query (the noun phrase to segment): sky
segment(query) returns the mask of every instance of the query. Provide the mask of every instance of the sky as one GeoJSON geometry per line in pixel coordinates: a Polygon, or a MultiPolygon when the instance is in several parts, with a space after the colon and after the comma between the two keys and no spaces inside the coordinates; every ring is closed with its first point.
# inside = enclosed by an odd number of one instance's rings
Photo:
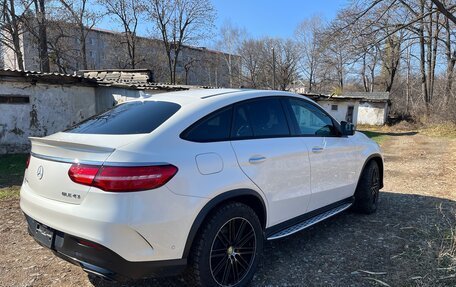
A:
{"type": "Polygon", "coordinates": [[[217,12],[216,25],[217,30],[227,21],[234,25],[246,29],[249,35],[255,38],[266,36],[283,38],[292,37],[295,29],[300,22],[315,15],[319,15],[328,21],[333,19],[339,9],[344,8],[347,4],[349,0],[251,0],[211,0],[217,12]]]}
{"type": "MultiPolygon", "coordinates": [[[[263,37],[286,38],[293,37],[294,31],[300,22],[315,15],[319,15],[324,19],[328,21],[332,20],[336,15],[338,10],[345,7],[350,0],[211,0],[216,11],[215,30],[215,36],[224,23],[228,22],[233,26],[245,29],[248,37],[259,38],[263,37]]],[[[106,18],[96,26],[110,30],[122,30],[118,23],[106,18]]],[[[138,34],[142,36],[149,36],[154,32],[150,29],[150,25],[139,25],[138,30],[138,34]]],[[[198,45],[210,47],[214,44],[214,38],[202,42],[198,45]]]]}

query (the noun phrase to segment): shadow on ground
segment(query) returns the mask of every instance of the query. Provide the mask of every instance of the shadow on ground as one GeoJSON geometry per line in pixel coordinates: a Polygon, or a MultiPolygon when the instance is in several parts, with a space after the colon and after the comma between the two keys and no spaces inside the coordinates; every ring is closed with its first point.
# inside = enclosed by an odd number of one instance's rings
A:
{"type": "Polygon", "coordinates": [[[372,138],[372,137],[387,136],[410,136],[418,134],[418,132],[417,131],[399,132],[382,132],[376,131],[362,130],[358,130],[361,132],[365,134],[369,137],[372,138]]]}
{"type": "MultiPolygon", "coordinates": [[[[266,242],[261,265],[252,282],[252,286],[382,286],[456,286],[456,278],[448,278],[448,270],[438,269],[441,265],[438,257],[444,236],[454,222],[449,223],[450,218],[454,219],[455,201],[432,197],[390,192],[382,192],[378,212],[372,215],[363,215],[347,212],[341,214],[287,238],[266,242]]],[[[189,286],[189,281],[183,276],[169,278],[142,280],[120,284],[107,282],[94,277],[89,277],[92,284],[98,286],[189,286]]]]}

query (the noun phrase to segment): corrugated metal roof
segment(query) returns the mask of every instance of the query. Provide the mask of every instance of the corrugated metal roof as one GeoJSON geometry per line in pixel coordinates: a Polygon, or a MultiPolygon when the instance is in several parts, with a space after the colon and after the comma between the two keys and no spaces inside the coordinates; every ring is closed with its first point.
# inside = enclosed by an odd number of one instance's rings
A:
{"type": "Polygon", "coordinates": [[[66,83],[97,86],[106,86],[133,89],[175,90],[185,90],[199,88],[211,88],[209,87],[182,85],[176,85],[164,83],[156,83],[149,81],[149,75],[145,72],[150,70],[116,70],[94,71],[81,71],[85,73],[77,74],[47,73],[36,71],[25,71],[9,69],[0,69],[0,77],[9,77],[13,78],[18,77],[22,77],[30,81],[40,81],[53,84],[59,84],[66,83]]]}
{"type": "Polygon", "coordinates": [[[117,69],[119,70],[111,69],[106,69],[104,70],[83,70],[76,72],[80,75],[91,78],[95,78],[100,81],[119,82],[123,82],[127,83],[131,82],[138,83],[142,83],[153,82],[153,71],[146,69],[117,69]]]}
{"type": "Polygon", "coordinates": [[[22,76],[32,76],[30,75],[39,76],[57,76],[73,78],[86,78],[88,77],[83,77],[79,75],[73,74],[67,74],[54,72],[50,73],[46,73],[38,71],[23,70],[11,69],[0,69],[0,75],[22,76]]]}
{"type": "Polygon", "coordinates": [[[346,96],[355,97],[369,101],[388,101],[390,97],[390,93],[388,92],[347,92],[342,94],[342,96],[346,96]]]}
{"type": "Polygon", "coordinates": [[[17,78],[21,77],[34,82],[42,82],[59,84],[68,83],[75,83],[87,85],[96,85],[98,81],[94,78],[84,77],[77,75],[73,74],[55,73],[57,72],[47,73],[37,71],[33,71],[25,70],[25,71],[13,69],[0,69],[0,75],[3,79],[8,78],[17,78]]]}

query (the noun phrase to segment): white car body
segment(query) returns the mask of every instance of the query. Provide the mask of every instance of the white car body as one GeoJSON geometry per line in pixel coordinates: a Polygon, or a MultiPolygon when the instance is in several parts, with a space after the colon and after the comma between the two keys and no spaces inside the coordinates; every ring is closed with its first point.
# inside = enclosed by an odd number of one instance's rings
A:
{"type": "MultiPolygon", "coordinates": [[[[195,122],[214,111],[238,102],[260,97],[290,97],[314,103],[305,97],[287,92],[248,90],[219,90],[213,89],[166,93],[137,101],[165,101],[179,104],[181,108],[166,121],[150,133],[129,135],[83,134],[61,132],[42,138],[32,138],[31,160],[26,171],[21,191],[20,207],[28,218],[62,233],[98,244],[110,250],[129,263],[159,262],[183,268],[186,264],[189,250],[199,226],[212,207],[226,198],[249,195],[256,197],[262,202],[264,215],[259,215],[264,225],[266,238],[279,238],[268,232],[281,224],[353,196],[361,173],[366,162],[374,158],[382,166],[383,159],[378,145],[359,132],[351,136],[323,137],[280,137],[199,143],[183,139],[179,135],[195,122]],[[104,165],[143,165],[166,163],[177,167],[178,171],[170,181],[157,189],[134,192],[106,192],[96,187],[78,184],[70,179],[68,172],[74,162],[104,165]]],[[[54,247],[54,251],[64,258],[80,265],[87,271],[109,278],[115,278],[115,271],[75,256],[62,253],[54,247]]],[[[155,271],[149,273],[121,274],[129,277],[138,278],[160,273],[155,271]]]]}

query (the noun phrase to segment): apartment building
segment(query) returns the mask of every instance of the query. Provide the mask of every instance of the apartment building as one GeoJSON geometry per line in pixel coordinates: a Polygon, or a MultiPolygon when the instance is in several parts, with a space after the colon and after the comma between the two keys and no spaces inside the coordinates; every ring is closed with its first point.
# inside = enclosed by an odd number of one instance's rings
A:
{"type": "MultiPolygon", "coordinates": [[[[66,23],[50,22],[47,28],[48,38],[48,50],[52,72],[71,74],[79,70],[124,69],[129,69],[133,68],[132,62],[124,34],[117,32],[95,28],[89,29],[86,38],[86,52],[87,66],[84,67],[81,54],[79,31],[76,26],[66,23]]],[[[179,84],[225,87],[235,87],[239,85],[240,57],[200,47],[185,46],[178,57],[176,79],[179,84]]],[[[143,37],[136,37],[135,62],[134,68],[152,70],[155,82],[170,82],[168,62],[162,40],[143,37]]],[[[20,35],[25,70],[36,71],[41,71],[38,50],[38,43],[36,37],[31,33],[26,31],[20,35]]],[[[18,69],[17,60],[14,52],[7,47],[0,44],[0,68],[7,69],[18,69]]]]}

